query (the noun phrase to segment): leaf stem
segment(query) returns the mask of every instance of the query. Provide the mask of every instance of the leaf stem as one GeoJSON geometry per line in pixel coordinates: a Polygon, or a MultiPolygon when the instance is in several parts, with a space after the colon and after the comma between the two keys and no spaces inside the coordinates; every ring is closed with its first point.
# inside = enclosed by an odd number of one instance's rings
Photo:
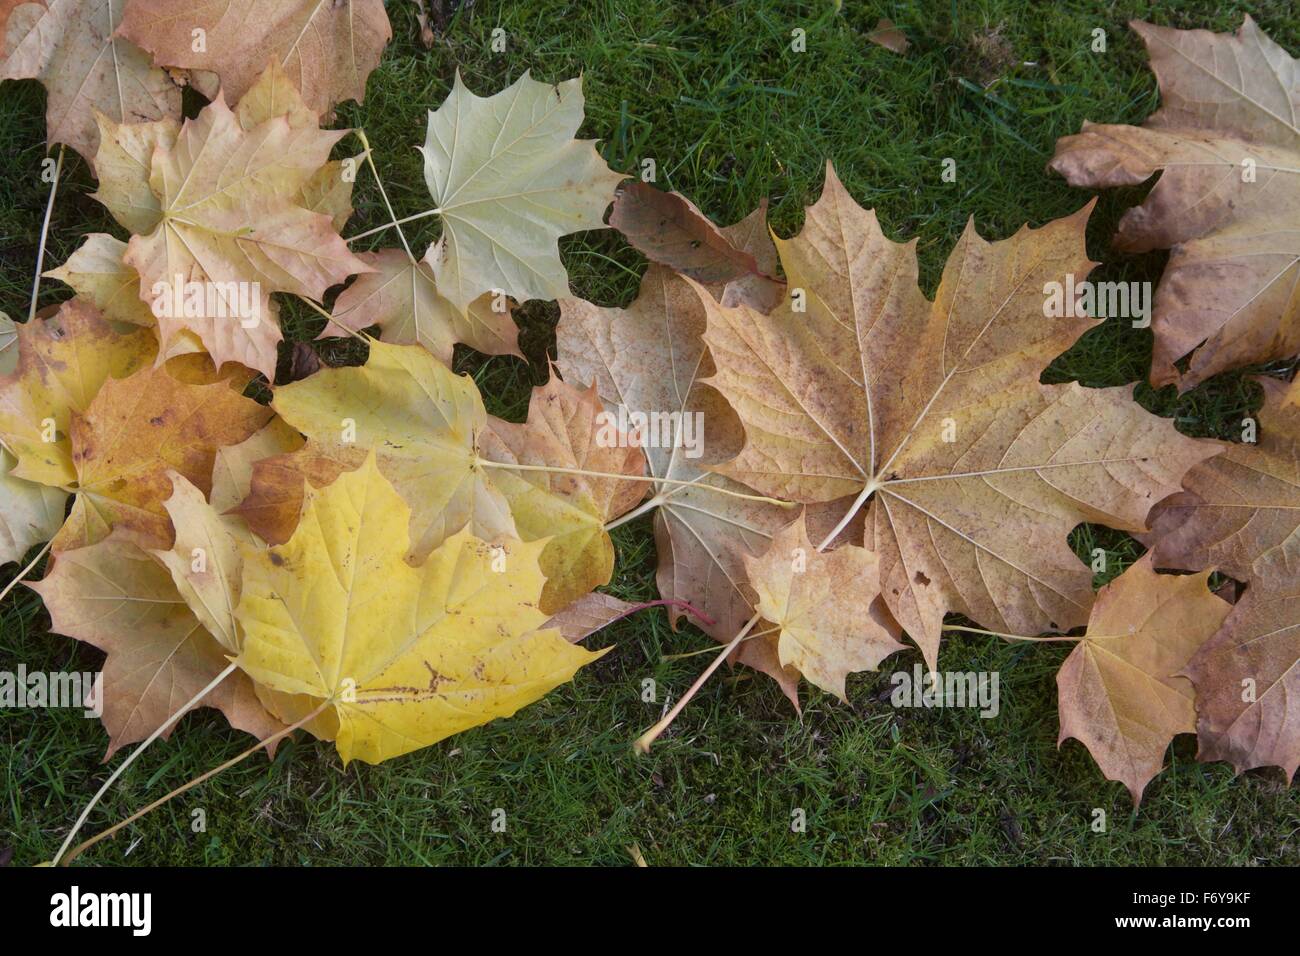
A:
{"type": "MultiPolygon", "coordinates": [[[[225,669],[149,735],[113,772],[95,794],[83,810],[55,855],[51,864],[56,867],[95,806],[121,775],[140,755],[145,749],[169,729],[199,701],[221,683],[236,669],[237,665],[232,662],[225,669]]],[[[77,849],[72,855],[67,858],[67,863],[88,844],[77,849]]]]}
{"type": "Polygon", "coordinates": [[[47,245],[48,232],[53,208],[58,189],[64,157],[64,146],[60,144],[55,167],[54,177],[43,220],[39,242],[35,273],[32,288],[28,319],[29,322],[35,318],[38,306],[37,302],[43,268],[43,262],[47,245]]]}
{"type": "Polygon", "coordinates": [[[657,495],[647,500],[637,507],[605,525],[604,530],[608,532],[629,522],[658,507],[664,501],[663,497],[657,495]]]}
{"type": "Polygon", "coordinates": [[[400,225],[442,213],[442,209],[432,209],[401,218],[371,229],[359,234],[346,238],[345,242],[350,243],[398,226],[400,232],[400,225]]]}
{"type": "MultiPolygon", "coordinates": [[[[746,637],[761,618],[756,612],[733,639],[725,646],[668,713],[638,738],[633,745],[636,751],[643,754],[648,752],[654,741],[663,733],[712,674],[746,637]]],[[[851,505],[845,514],[815,550],[819,552],[824,551],[850,522],[876,489],[874,483],[867,485],[851,505]]]]}
{"type": "Polygon", "coordinates": [[[415,265],[417,261],[413,254],[389,199],[382,180],[373,161],[373,153],[363,128],[358,128],[353,131],[363,145],[365,158],[390,217],[390,225],[397,229],[398,235],[411,263],[415,265]]]}
{"type": "Polygon", "coordinates": [[[665,716],[640,736],[632,745],[638,753],[647,754],[652,744],[670,725],[708,679],[760,620],[759,614],[755,613],[733,639],[721,651],[665,716]]]}
{"type": "Polygon", "coordinates": [[[1076,642],[1084,638],[1078,636],[1058,635],[1035,637],[1023,636],[959,625],[943,625],[941,629],[945,631],[957,631],[1001,638],[1010,641],[1035,642],[1061,642],[1072,641],[1076,642]]]}
{"type": "Polygon", "coordinates": [[[74,859],[87,849],[169,801],[244,760],[262,748],[277,741],[307,724],[333,703],[333,698],[327,698],[320,706],[297,722],[258,742],[237,756],[166,794],[118,823],[87,840],[73,849],[63,860],[64,867],[70,865],[74,859]]]}
{"type": "Polygon", "coordinates": [[[35,567],[39,562],[51,549],[52,540],[44,545],[32,561],[12,580],[0,591],[0,600],[2,600],[12,591],[14,587],[26,577],[35,567]]]}

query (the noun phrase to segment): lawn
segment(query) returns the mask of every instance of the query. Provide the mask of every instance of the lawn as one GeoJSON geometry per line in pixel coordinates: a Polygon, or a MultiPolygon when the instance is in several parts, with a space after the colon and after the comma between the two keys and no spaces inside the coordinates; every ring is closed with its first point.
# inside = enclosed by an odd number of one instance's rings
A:
{"type": "MultiPolygon", "coordinates": [[[[1000,673],[1001,710],[990,720],[972,710],[894,709],[889,674],[921,659],[913,650],[849,682],[849,706],[805,686],[802,720],[767,678],[722,670],[648,756],[635,756],[629,744],[697,675],[713,643],[689,625],[674,633],[658,608],[616,624],[598,639],[617,649],[524,712],[379,766],[343,766],[331,746],[300,735],[269,760],[259,755],[190,792],[85,855],[83,864],[630,864],[633,844],[650,864],[1300,864],[1300,796],[1275,768],[1235,778],[1226,764],[1196,764],[1191,736],[1177,739],[1166,771],[1151,784],[1138,814],[1122,785],[1106,781],[1079,742],[1057,747],[1055,672],[1069,647],[1010,645],[979,636],[949,636],[939,668],[1000,673]],[[659,702],[642,702],[643,679],[655,679],[659,702]],[[193,811],[202,808],[207,831],[192,832],[193,811]],[[791,829],[796,809],[804,810],[806,831],[791,829]],[[1096,807],[1106,811],[1105,832],[1095,831],[1096,807]]],[[[362,103],[340,107],[338,124],[365,129],[399,217],[429,208],[418,152],[428,111],[444,99],[457,68],[475,93],[495,92],[529,68],[539,80],[584,75],[586,126],[612,167],[632,174],[654,157],[661,186],[685,193],[718,223],[735,222],[768,196],[773,229],[790,236],[819,192],[828,157],[857,201],[876,210],[891,239],[918,238],[924,287],[932,296],[943,262],[969,217],[991,239],[1074,212],[1090,198],[1044,170],[1056,139],[1089,121],[1140,122],[1159,102],[1140,42],[1124,25],[1133,16],[1184,28],[1236,29],[1247,11],[1287,50],[1300,52],[1300,21],[1291,2],[1019,2],[785,3],[769,0],[459,3],[429,50],[420,45],[411,1],[388,4],[395,35],[362,103]],[[901,57],[864,39],[880,15],[894,19],[914,45],[901,57]],[[1094,28],[1107,31],[1107,53],[1089,50],[1094,28]],[[956,183],[940,180],[943,158],[956,159],[956,183]],[[505,29],[507,52],[491,52],[491,32],[505,29]],[[794,28],[806,30],[807,52],[791,52],[794,28]]],[[[77,710],[0,710],[0,860],[11,847],[15,865],[48,859],[104,775],[105,732],[77,710]]],[[[47,189],[38,178],[44,152],[43,90],[31,81],[0,86],[0,139],[10,172],[0,183],[0,311],[25,317],[47,189]]],[[[248,741],[212,711],[198,711],[134,764],[87,824],[87,836],[244,749],[248,741]]],[[[535,301],[517,311],[527,363],[457,350],[457,370],[473,373],[493,413],[520,421],[532,386],[545,381],[558,307],[535,301]]],[[[0,605],[0,670],[97,670],[99,652],[48,631],[49,619],[35,594],[20,588],[0,605]]],[[[1139,386],[1138,400],[1191,435],[1232,438],[1260,399],[1246,372],[1221,376],[1184,396],[1139,386]]],[[[1045,379],[1108,387],[1145,379],[1151,333],[1111,319],[1057,360],[1045,379]]],[[[561,245],[575,294],[606,306],[634,299],[644,260],[609,230],[567,238],[561,245]]],[[[70,152],[52,221],[46,268],[62,263],[89,231],[123,233],[95,200],[87,166],[70,152]]],[[[1144,194],[1136,188],[1103,194],[1088,233],[1098,279],[1157,280],[1166,255],[1121,256],[1108,247],[1118,217],[1144,194]]],[[[628,599],[653,599],[655,554],[648,516],[617,529],[618,569],[611,592],[628,599]]],[[[1084,525],[1072,537],[1080,556],[1105,547],[1110,578],[1142,552],[1127,535],[1084,525]]],[[[377,189],[361,174],[347,236],[387,221],[377,189]]],[[[323,322],[299,303],[284,303],[290,338],[314,338],[323,322]]],[[[420,249],[437,235],[424,219],[407,232],[420,249]]],[[[60,302],[71,290],[47,280],[40,303],[60,302]]],[[[355,343],[323,349],[334,362],[357,358],[355,343]]],[[[391,232],[357,242],[356,249],[397,245],[391,232]]]]}

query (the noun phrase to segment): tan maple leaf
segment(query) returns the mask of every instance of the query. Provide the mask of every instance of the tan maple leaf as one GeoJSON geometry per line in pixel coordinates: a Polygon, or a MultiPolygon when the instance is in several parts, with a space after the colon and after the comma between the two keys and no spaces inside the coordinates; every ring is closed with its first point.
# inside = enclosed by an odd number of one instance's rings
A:
{"type": "Polygon", "coordinates": [[[705,337],[717,370],[707,381],[724,395],[745,426],[745,446],[735,458],[712,469],[769,495],[813,504],[855,494],[855,509],[871,502],[864,542],[880,556],[883,593],[890,610],[935,667],[943,615],[952,610],[997,631],[1026,635],[1083,624],[1093,601],[1090,572],[1068,547],[1066,537],[1079,522],[1092,521],[1131,531],[1142,531],[1151,505],[1176,490],[1186,469],[1220,449],[1185,437],[1132,401],[1131,388],[1085,389],[1075,385],[1042,386],[1037,379],[1049,363],[1095,322],[1085,319],[1044,317],[1047,283],[1084,279],[1092,266],[1084,251],[1084,227],[1090,209],[995,243],[985,242],[969,224],[948,262],[934,303],[919,291],[914,247],[887,240],[873,215],[857,205],[828,167],[826,186],[797,237],[776,242],[791,294],[770,316],[742,305],[728,310],[700,291],[708,316],[705,337]]]}
{"type": "MultiPolygon", "coordinates": [[[[107,760],[121,747],[146,738],[227,667],[228,649],[210,635],[181,596],[171,575],[155,558],[119,531],[92,545],[56,554],[44,579],[28,585],[40,594],[51,617],[51,630],[94,645],[108,654],[102,671],[103,723],[110,735],[107,760]]],[[[234,727],[264,739],[283,727],[259,702],[250,679],[237,670],[200,700],[198,706],[219,708],[234,727]]],[[[191,555],[177,555],[177,561],[191,562],[191,555]]]]}
{"type": "Polygon", "coordinates": [[[66,143],[90,162],[94,159],[101,135],[95,119],[96,110],[121,122],[179,119],[181,112],[181,90],[164,71],[152,65],[146,53],[116,34],[126,4],[112,0],[38,0],[18,3],[6,0],[8,19],[0,18],[5,32],[0,37],[0,79],[39,79],[47,89],[47,134],[49,143],[66,143]]]}
{"type": "Polygon", "coordinates": [[[387,249],[372,253],[360,253],[357,257],[375,271],[360,276],[335,299],[331,320],[320,337],[339,336],[373,326],[381,327],[385,341],[398,344],[419,343],[450,367],[455,343],[461,342],[487,354],[523,356],[518,347],[518,331],[505,297],[486,294],[473,301],[463,312],[441,295],[428,262],[411,260],[405,250],[387,249]]]}
{"type": "MultiPolygon", "coordinates": [[[[268,62],[281,67],[299,89],[308,108],[321,115],[330,112],[336,103],[350,99],[363,100],[367,76],[377,65],[393,33],[381,0],[131,0],[123,16],[120,33],[150,53],[160,65],[206,71],[216,75],[226,95],[236,100],[251,88],[268,62]],[[195,31],[201,31],[202,45],[196,42],[195,31]]],[[[211,99],[217,87],[211,76],[195,75],[194,84],[211,99]]]]}
{"type": "Polygon", "coordinates": [[[1124,782],[1137,806],[1147,783],[1162,769],[1165,753],[1175,735],[1197,730],[1192,682],[1180,673],[1219,628],[1232,607],[1208,590],[1209,571],[1194,575],[1156,575],[1150,552],[1099,591],[1085,633],[1063,664],[1057,676],[1061,728],[1057,745],[1072,737],[1084,743],[1108,779],[1124,782]]]}
{"type": "Polygon", "coordinates": [[[113,528],[145,547],[164,548],[172,545],[173,531],[165,503],[172,493],[171,473],[176,471],[206,494],[210,488],[216,448],[242,442],[268,422],[271,410],[241,396],[234,383],[213,374],[209,363],[206,383],[177,359],[166,365],[143,369],[127,378],[107,380],[83,414],[74,414],[71,427],[71,459],[75,468],[75,500],[67,521],[52,543],[55,551],[83,547],[104,539],[113,528]]]}
{"type": "Polygon", "coordinates": [[[329,215],[313,212],[298,204],[303,186],[325,164],[330,149],[344,132],[319,130],[314,124],[294,127],[285,116],[273,117],[246,131],[220,96],[184,125],[171,149],[155,149],[150,168],[150,188],[160,201],[161,217],[153,232],[131,237],[124,261],[140,275],[140,298],[153,304],[170,292],[170,308],[156,309],[163,352],[183,329],[196,333],[216,363],[237,362],[275,378],[276,346],[281,338],[270,293],[280,291],[320,299],[327,287],[370,268],[351,254],[334,229],[329,215]],[[204,292],[204,301],[190,310],[188,291],[191,283],[204,292]],[[214,292],[219,301],[206,303],[214,292]]]}
{"type": "Polygon", "coordinates": [[[1141,127],[1085,124],[1081,133],[1061,139],[1049,165],[1073,185],[1098,188],[1140,184],[1159,171],[1161,177],[1142,205],[1125,213],[1114,242],[1123,251],[1171,250],[1155,299],[1152,382],[1188,388],[1225,369],[1295,355],[1300,346],[1300,244],[1294,224],[1300,215],[1300,74],[1293,59],[1247,16],[1237,35],[1178,30],[1135,21],[1131,25],[1146,44],[1161,91],[1162,105],[1141,127]],[[1174,363],[1191,353],[1188,370],[1180,374],[1174,363]]]}
{"type": "Polygon", "coordinates": [[[555,85],[534,81],[526,71],[512,86],[488,98],[478,97],[466,88],[457,72],[451,93],[436,112],[431,112],[423,152],[426,184],[437,206],[444,233],[426,255],[439,291],[454,307],[464,311],[484,293],[502,293],[518,301],[569,296],[567,275],[559,257],[557,239],[575,231],[604,228],[603,216],[623,175],[611,171],[596,151],[594,141],[574,139],[584,115],[580,78],[555,85]]]}
{"type": "Polygon", "coordinates": [[[904,648],[895,622],[878,604],[880,593],[879,559],[875,553],[848,543],[828,552],[818,552],[808,536],[805,518],[801,517],[773,535],[769,549],[761,558],[744,557],[748,578],[758,597],[756,609],[761,618],[778,629],[777,650],[781,666],[794,668],[813,684],[847,702],[845,683],[849,673],[876,669],[882,659],[904,648]]]}
{"type": "MultiPolygon", "coordinates": [[[[646,483],[561,471],[501,469],[493,472],[492,480],[510,505],[521,541],[549,539],[539,564],[547,580],[539,606],[544,613],[556,613],[591,590],[609,582],[614,566],[614,551],[604,525],[634,508],[645,494],[646,483]]],[[[622,433],[615,427],[605,427],[603,407],[594,387],[583,392],[553,376],[546,385],[533,390],[526,425],[492,419],[478,437],[478,448],[484,457],[500,463],[640,477],[645,471],[645,456],[633,437],[622,433]]]]}

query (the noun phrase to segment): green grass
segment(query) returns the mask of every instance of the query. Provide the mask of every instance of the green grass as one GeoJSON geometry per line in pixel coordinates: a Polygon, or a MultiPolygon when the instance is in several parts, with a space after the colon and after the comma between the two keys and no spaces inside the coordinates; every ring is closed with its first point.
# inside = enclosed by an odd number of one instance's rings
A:
{"type": "MultiPolygon", "coordinates": [[[[940,668],[1001,673],[1001,714],[985,721],[973,711],[893,709],[887,673],[913,667],[915,651],[850,681],[849,706],[807,689],[801,720],[768,679],[724,671],[701,693],[649,757],[634,757],[628,743],[660,714],[664,694],[680,695],[709,658],[663,659],[712,645],[690,626],[674,634],[657,609],[616,625],[605,635],[617,650],[526,711],[379,767],[341,765],[331,746],[303,737],[283,745],[272,762],[257,756],[158,811],[83,858],[95,864],[627,863],[634,842],[652,864],[939,863],[1236,864],[1300,862],[1296,825],[1300,799],[1275,769],[1234,778],[1228,766],[1195,764],[1193,739],[1180,737],[1136,815],[1122,786],[1105,780],[1077,741],[1058,749],[1054,673],[1068,647],[1009,645],[967,635],[947,639],[940,668]],[[640,701],[644,678],[658,682],[660,704],[640,701]],[[207,833],[191,833],[191,812],[206,810],[207,833]],[[794,808],[807,812],[807,833],[790,831],[794,808]],[[1093,808],[1107,811],[1107,832],[1092,832],[1093,808]],[[506,833],[492,831],[493,809],[506,810],[506,833]]],[[[827,157],[858,201],[876,208],[891,238],[917,237],[927,293],[969,216],[990,239],[1073,212],[1089,198],[1043,170],[1056,138],[1090,121],[1140,122],[1158,103],[1140,43],[1123,25],[1134,15],[1185,28],[1235,29],[1248,9],[1285,48],[1300,52],[1300,26],[1287,0],[1257,3],[1017,2],[808,3],[546,1],[477,4],[451,17],[431,51],[418,45],[410,3],[390,3],[396,37],[360,104],[340,108],[340,124],[365,127],[399,216],[429,208],[415,145],[458,68],[476,93],[493,93],[527,69],[546,81],[584,73],[588,136],[600,138],[609,163],[631,173],[645,156],[656,158],[662,185],[684,192],[720,223],[737,220],[768,195],[775,229],[790,235],[819,191],[827,157]],[[890,16],[913,40],[903,57],[863,41],[879,15],[890,16]],[[1086,46],[1095,26],[1107,29],[1110,52],[1096,56],[1086,46]],[[488,34],[499,25],[508,33],[509,53],[492,54],[488,34]],[[942,158],[957,159],[957,183],[939,181],[942,158]],[[792,28],[807,30],[808,52],[789,51],[792,28]]],[[[0,711],[0,848],[13,847],[15,864],[48,859],[103,775],[104,731],[75,711],[0,711]]],[[[24,316],[46,190],[36,180],[43,152],[43,93],[33,82],[0,86],[0,137],[10,174],[0,180],[0,309],[24,316]]],[[[91,833],[237,753],[248,743],[211,711],[186,716],[172,741],[149,750],[92,817],[91,833]]],[[[518,310],[527,362],[458,353],[457,367],[474,373],[493,413],[521,419],[529,386],[544,381],[557,307],[532,302],[518,310]]],[[[98,652],[50,632],[37,596],[21,589],[0,607],[0,669],[96,669],[98,652]]],[[[1105,387],[1142,380],[1149,365],[1151,334],[1112,320],[1085,336],[1045,377],[1105,387]]],[[[1246,376],[1232,373],[1181,397],[1139,386],[1138,399],[1191,434],[1231,437],[1259,398],[1246,376]]],[[[634,297],[643,260],[608,230],[561,243],[575,293],[604,305],[624,305],[634,297]]],[[[90,197],[94,180],[72,155],[53,219],[48,264],[62,263],[88,231],[122,232],[90,197]]],[[[1165,255],[1119,256],[1106,243],[1119,217],[1143,190],[1104,193],[1088,232],[1100,279],[1156,280],[1165,255]]],[[[645,518],[615,532],[620,564],[612,591],[626,598],[653,598],[654,547],[645,518]]],[[[1112,575],[1142,552],[1134,540],[1104,528],[1080,527],[1071,538],[1080,554],[1107,547],[1112,575]]],[[[348,236],[386,221],[377,192],[363,176],[348,236]]],[[[296,338],[314,336],[322,323],[311,311],[288,302],[285,325],[296,338]]],[[[421,247],[436,235],[426,220],[408,233],[421,247]]],[[[45,283],[41,303],[59,302],[68,290],[45,283]]]]}

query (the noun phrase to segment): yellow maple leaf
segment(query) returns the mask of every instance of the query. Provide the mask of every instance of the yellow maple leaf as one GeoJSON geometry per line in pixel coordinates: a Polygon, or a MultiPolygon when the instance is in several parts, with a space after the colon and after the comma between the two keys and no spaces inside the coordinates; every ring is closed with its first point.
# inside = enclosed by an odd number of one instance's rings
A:
{"type": "Polygon", "coordinates": [[[293,724],[320,709],[307,726],[317,737],[334,740],[341,758],[375,763],[428,745],[463,730],[511,714],[571,678],[578,669],[602,655],[568,643],[557,630],[544,628],[548,617],[537,608],[545,580],[537,562],[545,544],[508,541],[493,547],[464,530],[448,538],[417,568],[406,563],[410,510],[390,482],[382,475],[373,451],[357,471],[344,473],[322,490],[309,489],[302,521],[289,542],[265,551],[246,551],[241,601],[236,613],[245,637],[237,663],[261,687],[264,701],[282,719],[293,724]]]}
{"type": "Polygon", "coordinates": [[[568,469],[564,471],[499,469],[491,477],[508,501],[522,540],[549,539],[541,560],[548,582],[540,605],[544,612],[555,613],[598,586],[608,583],[614,568],[615,552],[604,523],[634,508],[645,494],[645,483],[619,480],[616,475],[642,476],[645,470],[645,455],[631,437],[621,434],[601,443],[602,405],[594,386],[583,392],[553,376],[546,386],[534,389],[526,425],[494,420],[479,436],[478,446],[486,458],[500,463],[568,469]],[[575,472],[603,473],[610,478],[575,472]]]}
{"type": "Polygon", "coordinates": [[[114,331],[93,306],[75,299],[66,303],[49,319],[37,319],[16,327],[20,363],[12,374],[0,380],[0,440],[18,460],[11,473],[15,477],[56,488],[70,486],[77,476],[69,436],[73,415],[85,412],[104,382],[129,375],[155,359],[156,342],[146,330],[123,335],[114,331]]]}

